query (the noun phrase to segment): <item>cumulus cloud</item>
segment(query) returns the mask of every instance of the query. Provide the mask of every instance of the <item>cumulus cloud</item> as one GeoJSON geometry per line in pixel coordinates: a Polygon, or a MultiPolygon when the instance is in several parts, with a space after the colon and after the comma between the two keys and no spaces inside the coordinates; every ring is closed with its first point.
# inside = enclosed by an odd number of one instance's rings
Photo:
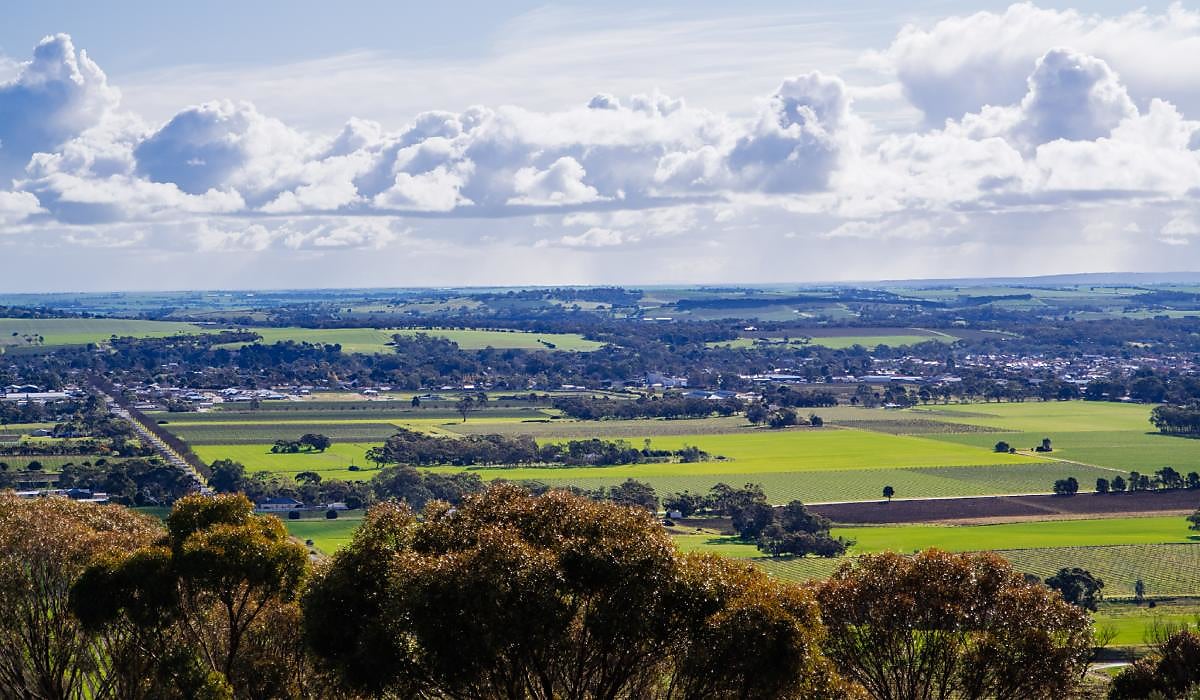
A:
{"type": "Polygon", "coordinates": [[[596,188],[584,183],[586,172],[581,164],[570,156],[563,156],[554,161],[550,166],[541,171],[535,167],[520,168],[514,175],[514,189],[517,195],[508,201],[517,204],[548,205],[578,204],[596,201],[601,198],[596,188]]]}
{"type": "MultiPolygon", "coordinates": [[[[814,71],[784,79],[760,99],[732,112],[714,112],[658,92],[616,96],[602,91],[555,112],[503,104],[421,112],[395,130],[356,116],[328,133],[305,133],[243,101],[219,100],[189,107],[153,125],[122,109],[101,71],[64,36],[47,38],[0,86],[0,114],[20,110],[20,119],[1,122],[0,173],[11,172],[13,185],[0,179],[0,224],[26,229],[49,225],[67,227],[62,242],[108,248],[128,239],[140,247],[304,254],[337,250],[380,250],[408,237],[410,222],[437,220],[437,232],[458,232],[446,245],[492,244],[599,252],[611,259],[651,247],[720,247],[733,256],[740,236],[767,246],[786,235],[842,251],[865,240],[928,245],[971,237],[987,216],[1054,213],[1103,207],[1151,209],[1200,194],[1200,127],[1175,100],[1143,97],[1147,84],[1126,53],[1079,48],[1101,31],[1160,32],[1169,48],[1185,41],[1188,13],[1176,7],[1160,17],[1139,13],[1109,20],[1018,5],[1006,11],[948,20],[929,29],[905,28],[886,55],[910,99],[927,111],[931,124],[917,131],[878,130],[853,108],[851,96],[865,93],[838,77],[814,71]],[[995,54],[1003,48],[986,31],[1013,38],[1013,56],[995,54]],[[19,132],[12,125],[36,122],[43,131],[19,132]],[[486,241],[476,233],[482,218],[491,219],[486,241]],[[1044,19],[1052,30],[1034,36],[1032,27],[1044,19]],[[955,28],[976,36],[976,42],[959,40],[955,28]]],[[[1158,247],[1191,241],[1189,218],[1145,216],[1136,234],[1120,228],[1121,241],[1138,236],[1158,247]]],[[[1084,238],[1108,229],[1104,219],[1087,221],[1084,238]]]]}
{"type": "Polygon", "coordinates": [[[85,51],[77,51],[68,35],[59,34],[42,39],[34,49],[32,59],[20,65],[14,78],[0,84],[0,177],[11,176],[20,172],[34,153],[53,149],[69,139],[100,123],[119,102],[119,92],[108,85],[104,72],[90,59],[85,51]]]}
{"type": "Polygon", "coordinates": [[[1200,13],[1189,11],[1176,2],[1160,15],[1141,9],[1113,18],[1071,10],[1042,9],[1030,3],[1018,3],[999,13],[986,11],[966,16],[947,17],[927,27],[907,25],[882,55],[883,62],[894,71],[906,97],[925,114],[928,124],[936,125],[990,105],[1008,105],[1019,101],[1026,90],[1025,80],[1037,59],[1055,47],[1067,47],[1104,60],[1123,76],[1138,101],[1144,104],[1154,97],[1168,99],[1188,112],[1200,111],[1200,66],[1194,59],[1200,49],[1200,13]]]}
{"type": "Polygon", "coordinates": [[[8,192],[0,191],[0,223],[5,225],[17,223],[36,213],[43,211],[36,196],[27,192],[8,192]]]}

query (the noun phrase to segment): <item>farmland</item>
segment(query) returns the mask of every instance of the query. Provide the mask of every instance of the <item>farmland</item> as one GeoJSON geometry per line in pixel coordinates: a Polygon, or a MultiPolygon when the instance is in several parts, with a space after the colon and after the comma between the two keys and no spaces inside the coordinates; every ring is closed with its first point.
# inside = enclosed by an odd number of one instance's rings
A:
{"type": "MultiPolygon", "coordinates": [[[[422,334],[449,340],[468,350],[487,348],[533,350],[591,351],[601,347],[600,343],[584,339],[580,334],[536,333],[506,330],[452,329],[422,329],[412,328],[390,329],[366,328],[330,328],[316,329],[292,327],[249,329],[262,337],[260,342],[268,344],[286,341],[340,345],[344,352],[371,354],[386,354],[394,351],[390,344],[394,335],[414,336],[422,334]]],[[[241,347],[240,342],[223,347],[241,347]]]]}
{"type": "Polygon", "coordinates": [[[95,344],[107,341],[113,336],[124,337],[151,338],[204,333],[212,330],[190,323],[103,318],[91,319],[80,318],[40,319],[0,318],[0,348],[42,347],[47,348],[59,346],[95,344]]]}
{"type": "Polygon", "coordinates": [[[362,522],[361,512],[342,512],[337,519],[311,518],[297,520],[285,519],[284,522],[290,535],[302,541],[312,540],[315,548],[326,554],[332,554],[347,544],[362,522]]]}
{"type": "Polygon", "coordinates": [[[328,401],[310,409],[306,402],[282,402],[282,408],[164,415],[165,426],[193,444],[203,459],[234,458],[250,469],[292,473],[308,470],[342,478],[369,478],[371,471],[347,471],[350,464],[367,467],[362,455],[400,426],[444,435],[500,433],[530,435],[541,441],[586,438],[624,439],[637,446],[648,438],[655,448],[676,449],[692,444],[722,459],[690,464],[650,464],[616,467],[534,468],[475,468],[483,479],[536,480],[551,484],[592,488],[634,478],[645,480],[662,493],[681,490],[706,491],[715,483],[761,483],[773,502],[798,499],[810,502],[878,499],[882,486],[891,484],[901,498],[935,497],[1047,492],[1054,480],[1073,476],[1086,487],[1100,477],[1110,478],[1125,466],[1117,460],[1122,454],[1144,466],[1147,454],[1144,444],[1168,448],[1162,463],[1186,464],[1199,458],[1187,451],[1193,442],[1147,434],[1142,426],[1150,409],[1144,406],[1075,402],[951,405],[892,411],[842,406],[818,410],[826,417],[827,428],[774,431],[752,427],[741,417],[676,420],[573,421],[556,417],[554,410],[492,406],[465,421],[446,409],[408,407],[391,402],[346,402],[337,408],[328,401]],[[276,439],[296,437],[309,431],[333,437],[336,446],[326,453],[270,454],[269,447],[276,439]],[[996,454],[991,447],[1004,438],[1021,448],[1046,436],[1053,437],[1056,450],[1050,456],[996,454]],[[1003,431],[1041,425],[1047,434],[1003,431]],[[1078,432],[1056,433],[1063,426],[1078,432]]]}

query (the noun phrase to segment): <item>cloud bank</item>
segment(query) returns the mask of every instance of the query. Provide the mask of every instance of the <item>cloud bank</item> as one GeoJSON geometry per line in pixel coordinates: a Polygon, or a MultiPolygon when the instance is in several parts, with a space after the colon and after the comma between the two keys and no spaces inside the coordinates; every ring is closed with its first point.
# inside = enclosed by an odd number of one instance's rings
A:
{"type": "MultiPolygon", "coordinates": [[[[547,256],[594,255],[605,261],[630,250],[683,251],[701,276],[735,274],[741,268],[717,260],[734,240],[816,246],[832,255],[869,241],[970,255],[1001,244],[989,238],[1001,220],[1034,227],[1031,240],[1057,234],[1066,250],[1085,239],[1106,241],[1111,252],[1134,244],[1178,250],[1195,242],[1200,180],[1200,74],[1191,58],[1200,46],[1200,16],[1175,5],[1160,15],[1141,11],[1111,18],[1017,4],[1000,13],[984,12],[901,29],[889,47],[866,57],[925,118],[923,127],[896,131],[856,112],[853,95],[863,92],[839,77],[813,70],[779,78],[775,89],[737,111],[719,112],[693,107],[683,97],[658,94],[613,95],[600,90],[565,109],[545,112],[507,103],[421,113],[394,129],[354,114],[333,134],[302,131],[244,101],[220,100],[184,107],[159,124],[128,111],[101,68],[65,34],[45,37],[0,88],[0,242],[214,254],[399,250],[450,258],[464,246],[519,247],[547,256]],[[1100,224],[1107,208],[1130,220],[1111,231],[1100,224]],[[1069,229],[1051,235],[1046,222],[1069,229]]],[[[1106,257],[1088,254],[1088,265],[1104,265],[1106,257]]]]}

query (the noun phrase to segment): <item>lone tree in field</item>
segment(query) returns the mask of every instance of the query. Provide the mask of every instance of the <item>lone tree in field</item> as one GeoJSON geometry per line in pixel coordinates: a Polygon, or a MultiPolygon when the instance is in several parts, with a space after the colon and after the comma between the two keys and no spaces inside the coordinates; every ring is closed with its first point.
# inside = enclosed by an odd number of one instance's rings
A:
{"type": "Polygon", "coordinates": [[[462,418],[462,420],[465,424],[469,415],[480,408],[475,398],[470,396],[462,396],[455,405],[456,410],[462,418]]]}
{"type": "Polygon", "coordinates": [[[1011,451],[1011,446],[1005,441],[998,441],[994,447],[994,452],[999,453],[1007,453],[1011,451]]]}
{"type": "Polygon", "coordinates": [[[1096,611],[1098,602],[1102,597],[1101,591],[1104,587],[1104,582],[1085,569],[1075,567],[1060,569],[1057,574],[1045,580],[1045,584],[1052,589],[1058,591],[1067,602],[1089,611],[1096,611]]]}
{"type": "Polygon", "coordinates": [[[372,508],[351,542],[314,581],[304,599],[304,624],[310,646],[350,688],[365,696],[489,698],[861,698],[857,689],[841,681],[822,652],[820,616],[811,592],[776,581],[752,567],[715,556],[681,555],[659,523],[647,511],[604,504],[558,491],[535,497],[513,486],[497,486],[452,508],[442,501],[429,504],[420,517],[392,502],[372,508]]]}
{"type": "Polygon", "coordinates": [[[883,488],[882,493],[883,497],[887,499],[890,503],[895,494],[895,490],[892,486],[888,485],[883,488]]]}
{"type": "Polygon", "coordinates": [[[862,556],[844,564],[816,589],[828,635],[825,648],[845,677],[863,685],[871,697],[898,700],[924,700],[930,698],[973,698],[1048,699],[1068,697],[1082,678],[1092,651],[1092,630],[1088,613],[1065,602],[1057,593],[1028,580],[995,554],[953,554],[931,549],[909,557],[892,553],[862,556]]]}

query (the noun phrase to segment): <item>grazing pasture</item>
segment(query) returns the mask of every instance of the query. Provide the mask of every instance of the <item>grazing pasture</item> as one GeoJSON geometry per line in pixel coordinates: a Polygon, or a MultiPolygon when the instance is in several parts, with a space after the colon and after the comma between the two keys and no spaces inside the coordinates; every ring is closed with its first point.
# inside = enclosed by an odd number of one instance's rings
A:
{"type": "Polygon", "coordinates": [[[302,542],[312,540],[316,549],[326,554],[332,554],[349,542],[362,522],[362,513],[358,511],[339,512],[339,517],[335,519],[327,519],[322,516],[291,520],[284,517],[283,521],[290,535],[302,542]]]}
{"type": "Polygon", "coordinates": [[[16,318],[0,318],[0,351],[5,347],[53,347],[106,342],[113,336],[147,338],[199,334],[213,331],[213,329],[189,323],[105,318],[24,319],[16,318]]]}
{"type": "MultiPolygon", "coordinates": [[[[255,328],[247,329],[260,335],[262,343],[269,344],[288,341],[340,345],[344,352],[367,354],[387,354],[395,351],[391,344],[394,335],[413,336],[423,334],[450,340],[466,350],[476,350],[490,347],[499,349],[582,351],[590,351],[602,347],[601,343],[584,339],[580,334],[540,333],[504,330],[452,329],[421,329],[329,328],[316,329],[293,327],[277,328],[255,328]]],[[[235,343],[225,347],[237,347],[243,343],[235,343]]]]}

